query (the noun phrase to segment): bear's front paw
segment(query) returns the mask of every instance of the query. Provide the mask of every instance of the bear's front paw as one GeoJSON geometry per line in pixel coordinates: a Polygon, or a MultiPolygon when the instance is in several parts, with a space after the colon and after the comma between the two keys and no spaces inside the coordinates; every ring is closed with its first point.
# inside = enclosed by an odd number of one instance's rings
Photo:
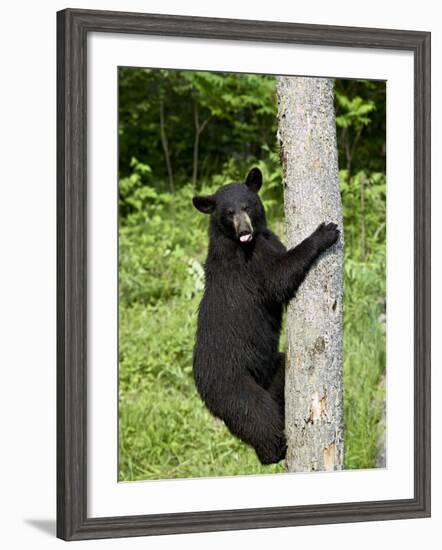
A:
{"type": "Polygon", "coordinates": [[[327,224],[321,223],[315,231],[314,235],[317,240],[320,250],[324,251],[335,243],[336,243],[339,237],[340,232],[336,224],[331,222],[327,224]]]}

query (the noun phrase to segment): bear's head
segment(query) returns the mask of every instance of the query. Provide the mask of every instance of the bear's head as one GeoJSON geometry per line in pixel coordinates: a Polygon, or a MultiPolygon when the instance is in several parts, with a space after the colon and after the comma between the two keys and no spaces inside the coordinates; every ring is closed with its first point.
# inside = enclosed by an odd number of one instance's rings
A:
{"type": "Polygon", "coordinates": [[[251,242],[258,231],[263,229],[266,225],[264,207],[257,193],[262,185],[262,172],[257,168],[253,168],[249,173],[244,183],[230,183],[219,188],[212,196],[193,196],[193,205],[201,212],[211,215],[212,223],[227,236],[243,244],[251,242]]]}

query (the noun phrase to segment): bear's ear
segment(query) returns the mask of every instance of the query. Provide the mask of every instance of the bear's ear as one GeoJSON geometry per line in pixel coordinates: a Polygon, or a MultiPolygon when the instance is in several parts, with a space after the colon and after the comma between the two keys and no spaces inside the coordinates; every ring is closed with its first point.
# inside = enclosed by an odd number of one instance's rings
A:
{"type": "Polygon", "coordinates": [[[216,202],[214,196],[194,196],[192,200],[194,206],[200,211],[207,214],[211,214],[215,209],[216,202]]]}
{"type": "Polygon", "coordinates": [[[262,185],[262,175],[261,171],[257,168],[256,167],[252,169],[251,169],[246,179],[245,183],[248,188],[256,193],[259,191],[262,185]]]}

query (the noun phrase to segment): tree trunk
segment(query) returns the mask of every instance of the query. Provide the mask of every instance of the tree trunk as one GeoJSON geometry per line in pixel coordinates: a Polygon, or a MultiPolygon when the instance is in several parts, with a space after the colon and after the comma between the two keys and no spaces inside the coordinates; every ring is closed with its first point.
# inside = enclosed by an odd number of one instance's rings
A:
{"type": "Polygon", "coordinates": [[[366,222],[365,217],[366,219],[365,206],[365,189],[366,181],[365,172],[360,175],[360,207],[361,225],[360,223],[361,229],[361,258],[363,262],[366,258],[366,222]]]}
{"type": "Polygon", "coordinates": [[[194,101],[194,136],[193,159],[192,184],[194,189],[196,189],[198,174],[199,148],[200,129],[199,120],[199,114],[198,105],[196,101],[194,101]]]}
{"type": "Polygon", "coordinates": [[[210,119],[210,116],[206,119],[200,124],[199,114],[199,110],[197,100],[194,100],[194,129],[195,127],[194,136],[193,161],[192,182],[194,188],[196,191],[197,185],[198,175],[199,149],[200,137],[202,133],[206,127],[210,119]]]}
{"type": "Polygon", "coordinates": [[[161,141],[165,158],[168,176],[169,184],[169,189],[172,194],[175,194],[175,190],[173,174],[169,148],[165,127],[164,106],[164,102],[163,98],[160,98],[160,133],[161,141]]]}
{"type": "Polygon", "coordinates": [[[285,211],[288,247],[293,247],[313,232],[321,222],[336,222],[342,232],[338,244],[322,256],[307,276],[287,310],[286,406],[287,464],[288,471],[329,471],[342,469],[344,455],[343,434],[342,348],[343,279],[343,225],[338,168],[333,86],[333,80],[319,78],[279,77],[277,83],[279,134],[283,162],[285,211]]]}

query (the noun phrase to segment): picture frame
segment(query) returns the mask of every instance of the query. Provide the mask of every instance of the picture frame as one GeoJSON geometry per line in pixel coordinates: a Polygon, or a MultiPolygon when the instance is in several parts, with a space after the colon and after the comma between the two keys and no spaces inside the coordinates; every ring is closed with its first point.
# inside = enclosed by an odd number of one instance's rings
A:
{"type": "Polygon", "coordinates": [[[430,119],[430,33],[426,32],[194,17],[68,9],[57,13],[57,472],[57,536],[65,540],[74,540],[275,527],[430,517],[430,176],[431,128],[430,119]],[[307,505],[100,517],[87,517],[88,479],[87,452],[88,415],[87,410],[88,383],[87,368],[88,333],[87,196],[87,36],[94,32],[213,39],[404,51],[413,52],[414,62],[414,497],[405,499],[307,505]]]}

